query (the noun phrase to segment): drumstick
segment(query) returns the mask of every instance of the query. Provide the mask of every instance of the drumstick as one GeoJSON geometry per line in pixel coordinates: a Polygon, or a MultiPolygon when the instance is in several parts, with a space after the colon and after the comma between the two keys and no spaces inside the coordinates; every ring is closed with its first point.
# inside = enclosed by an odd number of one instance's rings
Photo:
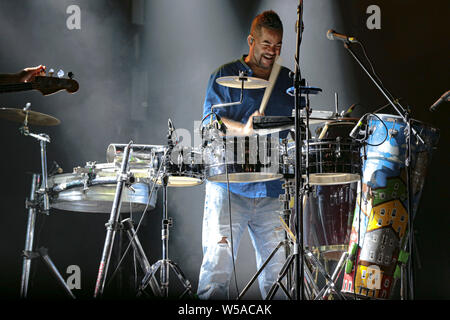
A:
{"type": "Polygon", "coordinates": [[[281,68],[281,58],[280,56],[276,56],[269,79],[269,83],[268,87],[266,87],[265,91],[260,107],[259,111],[262,115],[263,114],[267,105],[269,99],[273,88],[281,68]]]}

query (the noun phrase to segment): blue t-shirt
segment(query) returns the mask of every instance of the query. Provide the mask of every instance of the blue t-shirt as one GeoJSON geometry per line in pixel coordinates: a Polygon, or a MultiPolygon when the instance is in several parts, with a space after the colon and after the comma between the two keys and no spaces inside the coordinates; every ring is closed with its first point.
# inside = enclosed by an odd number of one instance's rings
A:
{"type": "MultiPolygon", "coordinates": [[[[226,76],[239,76],[239,72],[243,71],[246,76],[253,77],[253,70],[244,62],[245,55],[240,59],[236,60],[219,67],[210,77],[207,88],[203,111],[203,117],[206,117],[211,111],[211,106],[224,103],[236,102],[240,101],[241,89],[226,87],[217,83],[215,79],[226,76]]],[[[286,93],[287,89],[293,86],[293,79],[289,76],[290,70],[282,66],[280,71],[265,110],[264,114],[267,116],[292,116],[292,111],[295,107],[294,97],[286,93]]],[[[243,100],[242,104],[218,108],[214,107],[214,112],[220,116],[243,123],[246,123],[251,115],[260,108],[261,102],[265,92],[265,88],[260,89],[244,89],[243,100]]],[[[230,191],[237,194],[250,198],[271,197],[278,197],[283,191],[282,187],[283,180],[274,180],[276,181],[244,183],[229,183],[230,191]]],[[[220,186],[226,189],[227,183],[216,183],[220,186]]],[[[203,121],[207,122],[209,117],[203,121]]],[[[281,132],[279,137],[283,137],[281,132]]]]}

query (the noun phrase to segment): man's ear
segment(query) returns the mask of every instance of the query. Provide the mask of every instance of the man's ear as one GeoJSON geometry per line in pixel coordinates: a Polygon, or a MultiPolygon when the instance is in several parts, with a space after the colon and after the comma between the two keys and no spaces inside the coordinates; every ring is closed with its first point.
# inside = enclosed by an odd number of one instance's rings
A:
{"type": "Polygon", "coordinates": [[[249,46],[253,45],[254,41],[254,39],[252,35],[249,35],[247,39],[248,40],[248,44],[249,46]]]}

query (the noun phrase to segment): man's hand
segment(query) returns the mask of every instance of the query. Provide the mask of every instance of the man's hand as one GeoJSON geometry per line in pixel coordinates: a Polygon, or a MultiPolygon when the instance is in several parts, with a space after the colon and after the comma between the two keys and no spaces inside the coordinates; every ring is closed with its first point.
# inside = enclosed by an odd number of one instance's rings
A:
{"type": "Polygon", "coordinates": [[[249,118],[246,124],[243,129],[243,135],[247,136],[252,135],[254,134],[253,125],[253,117],[256,116],[261,116],[265,114],[263,112],[262,114],[258,111],[260,110],[256,110],[249,118]]]}
{"type": "Polygon", "coordinates": [[[26,68],[22,70],[22,71],[18,73],[18,78],[19,82],[28,82],[33,81],[36,76],[45,76],[45,71],[46,67],[42,65],[38,65],[40,66],[26,68]]]}

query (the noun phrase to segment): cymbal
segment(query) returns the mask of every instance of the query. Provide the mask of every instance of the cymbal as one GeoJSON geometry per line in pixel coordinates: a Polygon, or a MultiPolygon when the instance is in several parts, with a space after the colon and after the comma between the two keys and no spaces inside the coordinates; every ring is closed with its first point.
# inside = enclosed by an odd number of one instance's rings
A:
{"type": "Polygon", "coordinates": [[[11,121],[23,123],[28,112],[28,119],[27,117],[28,124],[42,126],[54,126],[60,124],[60,120],[52,116],[41,113],[34,111],[27,111],[27,112],[22,109],[8,108],[0,108],[0,118],[2,118],[11,121]]]}
{"type": "Polygon", "coordinates": [[[224,86],[228,87],[241,89],[242,87],[242,82],[244,82],[244,89],[258,89],[265,88],[269,86],[269,81],[262,79],[254,77],[242,76],[225,76],[216,79],[216,82],[221,85],[224,86]]]}

